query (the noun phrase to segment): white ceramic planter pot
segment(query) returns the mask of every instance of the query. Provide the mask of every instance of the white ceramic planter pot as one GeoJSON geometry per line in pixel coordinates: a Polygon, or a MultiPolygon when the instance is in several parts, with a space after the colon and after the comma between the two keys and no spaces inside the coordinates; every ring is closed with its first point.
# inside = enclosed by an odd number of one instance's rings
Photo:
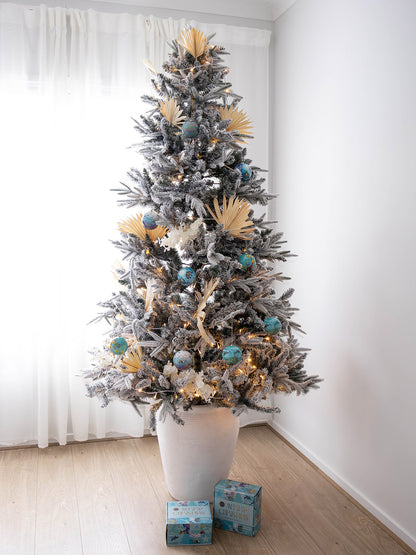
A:
{"type": "Polygon", "coordinates": [[[178,415],[184,420],[185,425],[178,425],[169,414],[164,422],[160,421],[157,413],[157,433],[163,468],[168,489],[173,498],[179,500],[202,500],[207,499],[212,501],[214,486],[220,479],[227,478],[231,467],[239,430],[239,419],[233,415],[231,409],[221,407],[197,406],[188,411],[178,411],[178,415]]]}

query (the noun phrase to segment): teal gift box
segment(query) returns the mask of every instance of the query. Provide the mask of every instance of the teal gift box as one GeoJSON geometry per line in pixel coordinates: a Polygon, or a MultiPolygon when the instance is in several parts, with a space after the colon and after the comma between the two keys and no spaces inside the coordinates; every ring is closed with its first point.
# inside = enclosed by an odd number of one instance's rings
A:
{"type": "Polygon", "coordinates": [[[261,487],[231,480],[223,479],[216,484],[214,491],[214,526],[226,530],[234,531],[238,533],[250,536],[254,536],[258,531],[260,526],[261,512],[261,503],[262,489],[261,487]]]}
{"type": "Polygon", "coordinates": [[[208,499],[200,501],[185,501],[167,502],[166,519],[166,542],[168,546],[175,545],[206,545],[212,543],[212,520],[210,507],[208,499]]]}

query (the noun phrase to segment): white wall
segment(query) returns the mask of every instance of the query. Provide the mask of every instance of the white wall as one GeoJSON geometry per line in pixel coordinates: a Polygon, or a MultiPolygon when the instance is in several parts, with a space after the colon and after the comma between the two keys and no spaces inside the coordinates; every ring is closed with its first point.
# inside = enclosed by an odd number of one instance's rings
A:
{"type": "Polygon", "coordinates": [[[274,419],[276,427],[408,543],[416,549],[416,401],[415,327],[416,149],[416,1],[410,0],[300,0],[275,23],[275,79],[273,95],[275,103],[275,186],[280,196],[274,207],[289,247],[300,256],[284,266],[296,290],[294,304],[301,308],[297,319],[308,333],[302,343],[312,348],[307,369],[326,378],[320,390],[302,398],[289,396],[276,399],[283,412],[274,419]]]}

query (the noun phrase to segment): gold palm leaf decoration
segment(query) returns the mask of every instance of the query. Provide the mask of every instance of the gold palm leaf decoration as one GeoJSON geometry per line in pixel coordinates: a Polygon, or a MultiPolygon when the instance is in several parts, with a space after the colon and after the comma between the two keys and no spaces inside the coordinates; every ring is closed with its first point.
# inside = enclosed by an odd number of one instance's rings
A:
{"type": "Polygon", "coordinates": [[[146,312],[150,309],[152,309],[152,305],[156,292],[156,287],[157,285],[155,280],[154,279],[150,279],[145,281],[145,283],[146,287],[142,287],[141,290],[142,295],[144,300],[145,300],[145,312],[146,312]]]}
{"type": "Polygon", "coordinates": [[[140,368],[141,370],[141,364],[142,350],[140,345],[133,350],[128,353],[121,361],[121,365],[127,367],[125,368],[120,367],[120,372],[125,373],[137,373],[140,368]]]}
{"type": "Polygon", "coordinates": [[[176,102],[174,98],[170,98],[165,101],[161,101],[159,105],[159,109],[162,115],[168,120],[170,124],[178,126],[180,124],[185,120],[185,116],[182,115],[182,111],[176,102]]]}
{"type": "Polygon", "coordinates": [[[248,219],[251,208],[250,204],[246,201],[233,197],[229,198],[227,204],[227,199],[224,194],[223,201],[222,212],[219,205],[218,199],[214,199],[214,205],[215,213],[206,205],[208,210],[218,224],[222,224],[224,226],[224,230],[229,230],[232,236],[245,240],[251,240],[254,229],[255,229],[252,221],[248,219]]]}
{"type": "Polygon", "coordinates": [[[122,263],[118,260],[116,260],[114,265],[112,267],[112,275],[116,281],[119,281],[120,277],[118,273],[116,273],[120,271],[125,272],[125,269],[122,263]]]}
{"type": "Polygon", "coordinates": [[[119,230],[129,234],[133,234],[140,238],[140,239],[145,240],[147,234],[153,242],[164,237],[164,235],[168,232],[168,228],[160,226],[158,226],[153,230],[146,230],[142,223],[142,214],[137,214],[137,215],[119,223],[119,230]]]}
{"type": "Polygon", "coordinates": [[[150,60],[151,59],[146,59],[142,60],[142,62],[150,71],[156,75],[157,75],[157,71],[156,69],[150,60]]]}
{"type": "Polygon", "coordinates": [[[207,49],[207,36],[202,32],[194,28],[184,29],[181,33],[178,43],[186,49],[195,59],[204,54],[207,49]]]}
{"type": "Polygon", "coordinates": [[[198,308],[195,314],[195,317],[197,321],[197,326],[201,336],[209,345],[213,346],[215,345],[215,341],[214,337],[210,333],[206,331],[203,325],[206,315],[204,311],[208,300],[220,282],[220,278],[217,278],[217,280],[212,279],[208,282],[205,283],[204,290],[204,296],[202,296],[200,292],[196,290],[195,294],[199,302],[198,308]]]}
{"type": "MultiPolygon", "coordinates": [[[[222,120],[231,120],[231,121],[227,128],[227,131],[236,131],[242,135],[249,135],[253,127],[251,121],[245,112],[231,106],[221,107],[219,109],[222,120]]],[[[237,142],[246,143],[246,141],[242,139],[236,139],[237,142]]]]}

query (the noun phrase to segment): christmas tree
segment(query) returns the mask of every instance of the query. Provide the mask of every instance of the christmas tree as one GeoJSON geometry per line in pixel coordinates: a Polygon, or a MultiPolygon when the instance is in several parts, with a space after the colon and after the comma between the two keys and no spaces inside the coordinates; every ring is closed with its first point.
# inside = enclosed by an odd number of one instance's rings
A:
{"type": "Polygon", "coordinates": [[[97,396],[105,407],[113,397],[130,402],[139,413],[139,404],[151,403],[153,427],[155,411],[161,407],[161,418],[169,414],[180,424],[178,408],[188,409],[197,404],[231,407],[236,415],[247,409],[278,413],[279,408],[265,406],[264,401],[272,392],[305,393],[322,381],[316,376],[308,376],[303,368],[307,350],[301,348],[293,334],[302,330],[292,318],[296,310],[290,303],[293,288],[276,295],[273,284],[288,279],[276,268],[291,254],[283,248],[282,232],[273,232],[273,223],[254,217],[253,204],[265,205],[274,197],[263,189],[262,170],[251,163],[244,145],[250,137],[251,121],[238,105],[242,98],[233,92],[227,78],[229,70],[221,57],[228,53],[200,31],[186,28],[171,45],[172,52],[160,73],[149,63],[155,95],[142,97],[152,108],[134,124],[143,137],[139,149],[146,162],[147,168],[129,170],[129,181],[117,189],[121,205],[134,209],[134,213],[119,223],[120,239],[114,243],[123,254],[126,265],[116,270],[119,291],[100,306],[105,310],[97,317],[110,323],[109,338],[104,347],[93,352],[92,366],[84,372],[89,396],[97,396]]]}

